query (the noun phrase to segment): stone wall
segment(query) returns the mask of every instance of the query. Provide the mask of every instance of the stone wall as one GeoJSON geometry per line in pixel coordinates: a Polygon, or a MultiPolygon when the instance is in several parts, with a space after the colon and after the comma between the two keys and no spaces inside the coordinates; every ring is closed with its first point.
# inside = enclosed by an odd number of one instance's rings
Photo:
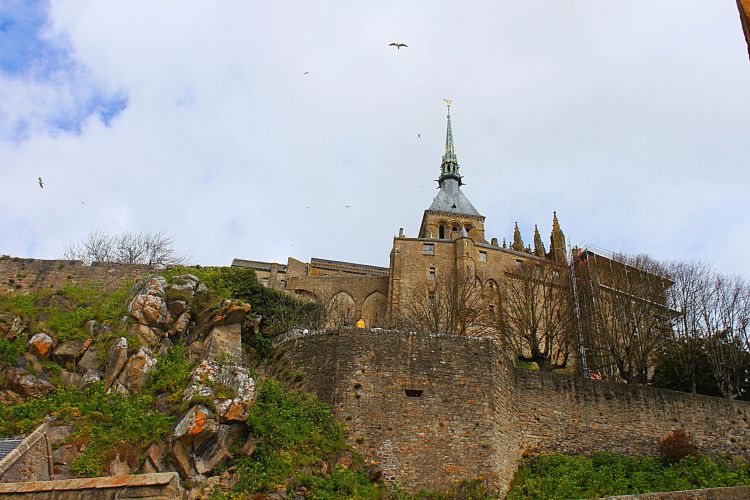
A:
{"type": "Polygon", "coordinates": [[[96,500],[107,500],[139,498],[164,499],[178,499],[186,497],[184,491],[180,484],[179,475],[175,472],[160,473],[78,479],[46,481],[35,481],[19,483],[8,483],[0,484],[0,498],[26,499],[75,500],[87,499],[96,500]]]}
{"type": "Polygon", "coordinates": [[[330,335],[316,335],[290,341],[284,345],[291,364],[304,372],[306,387],[332,406],[337,417],[349,426],[351,444],[361,451],[369,463],[380,463],[387,478],[394,479],[413,490],[446,488],[459,479],[485,477],[496,489],[508,484],[516,468],[517,457],[504,451],[518,448],[519,437],[513,404],[513,392],[506,389],[513,386],[513,367],[492,341],[452,336],[441,337],[378,331],[359,330],[330,335]]]}
{"type": "Polygon", "coordinates": [[[51,457],[52,452],[50,442],[48,438],[48,424],[45,422],[29,435],[14,449],[0,461],[0,483],[27,481],[45,481],[50,479],[52,466],[51,457]]]}
{"type": "Polygon", "coordinates": [[[681,427],[693,434],[701,451],[708,454],[727,453],[750,458],[750,403],[725,399],[616,383],[584,380],[578,377],[553,374],[546,375],[526,370],[517,370],[518,413],[522,424],[522,449],[547,453],[589,453],[600,450],[631,454],[653,454],[659,441],[675,428],[681,427]]]}
{"type": "Polygon", "coordinates": [[[450,336],[434,336],[377,329],[369,330],[346,330],[333,334],[312,334],[302,337],[289,336],[281,345],[294,368],[303,372],[306,387],[334,408],[335,415],[349,426],[351,443],[364,455],[368,463],[379,463],[387,476],[411,490],[448,488],[454,481],[484,477],[501,494],[507,489],[523,452],[579,454],[603,450],[627,454],[653,454],[660,439],[679,426],[693,434],[701,450],[707,454],[726,453],[750,458],[750,403],[622,384],[585,380],[572,376],[517,370],[492,340],[450,336]]]}
{"type": "Polygon", "coordinates": [[[59,289],[67,285],[81,286],[85,284],[102,286],[109,291],[114,291],[128,281],[133,281],[149,271],[148,266],[108,263],[95,263],[87,265],[80,261],[28,259],[14,258],[3,256],[0,260],[0,293],[28,293],[47,288],[59,289]]]}

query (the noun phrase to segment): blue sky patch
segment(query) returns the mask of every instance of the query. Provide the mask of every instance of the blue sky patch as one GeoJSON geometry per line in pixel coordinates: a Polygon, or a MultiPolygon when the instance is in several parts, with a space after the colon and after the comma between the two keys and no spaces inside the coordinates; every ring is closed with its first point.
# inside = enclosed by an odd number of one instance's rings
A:
{"type": "MultiPolygon", "coordinates": [[[[89,72],[75,58],[75,54],[68,40],[63,37],[50,38],[46,32],[48,24],[49,5],[47,0],[3,0],[0,4],[0,76],[40,84],[47,84],[64,92],[67,87],[77,92],[72,103],[50,110],[43,121],[43,126],[50,132],[80,133],[83,123],[94,114],[108,127],[112,120],[126,108],[128,103],[127,95],[122,92],[113,93],[100,90],[86,80],[90,78],[89,72]]],[[[30,125],[24,117],[18,117],[14,123],[1,124],[0,135],[4,135],[12,141],[17,142],[27,139],[31,133],[30,125]]],[[[2,103],[0,103],[0,115],[2,115],[2,103]]]]}

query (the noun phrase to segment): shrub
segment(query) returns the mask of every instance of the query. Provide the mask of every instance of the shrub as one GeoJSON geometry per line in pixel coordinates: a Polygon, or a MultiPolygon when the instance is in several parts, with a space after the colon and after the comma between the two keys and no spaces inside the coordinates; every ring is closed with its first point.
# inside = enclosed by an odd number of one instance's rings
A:
{"type": "Polygon", "coordinates": [[[148,444],[160,440],[170,429],[174,418],[155,411],[151,408],[152,398],[144,395],[130,400],[116,393],[107,394],[100,383],[87,389],[61,388],[46,396],[38,397],[16,405],[0,405],[0,436],[11,436],[29,433],[42,423],[46,414],[73,424],[75,428],[73,437],[86,443],[83,451],[71,464],[71,469],[76,475],[90,477],[101,476],[108,460],[112,459],[117,446],[133,446],[141,450],[148,444]]]}
{"type": "Polygon", "coordinates": [[[657,449],[662,461],[665,465],[669,465],[678,463],[684,458],[688,456],[696,457],[700,455],[698,449],[693,440],[692,435],[684,431],[684,429],[678,428],[673,431],[660,441],[657,449]]]}
{"type": "Polygon", "coordinates": [[[329,474],[322,471],[323,463],[331,460],[337,451],[345,449],[345,432],[343,426],[335,420],[328,406],[307,393],[292,391],[279,382],[268,379],[260,382],[256,388],[256,396],[247,421],[249,432],[258,440],[253,456],[237,460],[238,469],[236,491],[246,493],[272,491],[282,487],[290,491],[302,486],[307,487],[309,498],[381,498],[379,488],[371,483],[362,471],[353,466],[349,469],[334,466],[329,474]]]}
{"type": "Polygon", "coordinates": [[[626,456],[598,451],[591,457],[580,456],[546,455],[527,457],[515,476],[507,499],[546,499],[591,498],[665,491],[674,491],[716,487],[750,485],[750,461],[723,459],[714,462],[703,456],[687,456],[676,464],[665,466],[658,456],[626,456]]]}
{"type": "Polygon", "coordinates": [[[164,393],[168,393],[167,400],[170,404],[177,404],[181,399],[184,391],[187,387],[191,377],[191,372],[195,364],[190,362],[188,358],[188,351],[186,346],[182,344],[176,344],[169,349],[164,355],[158,357],[156,369],[151,372],[148,377],[142,392],[148,394],[155,396],[164,393]]]}

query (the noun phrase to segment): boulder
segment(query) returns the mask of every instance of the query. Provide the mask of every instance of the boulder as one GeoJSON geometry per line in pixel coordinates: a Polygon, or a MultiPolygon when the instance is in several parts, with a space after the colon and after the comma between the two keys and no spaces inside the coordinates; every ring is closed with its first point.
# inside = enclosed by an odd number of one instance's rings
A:
{"type": "Polygon", "coordinates": [[[168,310],[173,317],[178,317],[182,314],[187,311],[188,307],[186,302],[182,300],[174,300],[168,303],[168,310]]]}
{"type": "Polygon", "coordinates": [[[157,276],[150,278],[142,285],[129,304],[128,309],[129,314],[141,324],[149,326],[166,325],[170,320],[169,314],[164,297],[164,293],[166,284],[166,280],[162,277],[157,276]]]}
{"type": "Polygon", "coordinates": [[[168,335],[173,336],[181,336],[186,333],[190,323],[191,316],[189,312],[183,312],[177,319],[173,324],[169,331],[168,335]]]}
{"type": "Polygon", "coordinates": [[[83,387],[83,377],[77,373],[73,372],[63,369],[60,373],[60,379],[64,386],[68,386],[83,387]]]}
{"type": "Polygon", "coordinates": [[[164,456],[167,446],[165,442],[160,442],[151,445],[145,452],[145,460],[144,464],[149,463],[156,472],[162,472],[166,470],[164,462],[164,456]]]}
{"type": "Polygon", "coordinates": [[[217,431],[218,427],[218,420],[215,414],[205,407],[201,405],[197,405],[190,408],[182,417],[175,427],[173,434],[174,440],[180,440],[184,443],[190,443],[199,442],[217,431]]]}
{"type": "Polygon", "coordinates": [[[212,320],[212,326],[222,325],[241,324],[250,311],[250,305],[236,300],[225,300],[220,308],[216,311],[212,320]]]}
{"type": "Polygon", "coordinates": [[[231,456],[228,448],[243,435],[244,429],[242,425],[220,425],[216,431],[196,445],[193,450],[195,469],[199,474],[205,474],[211,471],[227,458],[231,456]]]}
{"type": "Polygon", "coordinates": [[[104,376],[105,385],[108,389],[120,373],[127,361],[128,357],[128,345],[126,337],[120,337],[117,341],[113,343],[108,352],[107,364],[105,369],[104,376]]]}
{"type": "Polygon", "coordinates": [[[159,357],[165,355],[174,344],[173,343],[169,337],[163,337],[161,341],[158,353],[159,357]]]}
{"type": "Polygon", "coordinates": [[[236,323],[232,324],[227,324],[213,327],[204,344],[203,359],[210,360],[214,360],[224,354],[228,355],[234,364],[240,364],[242,360],[241,333],[241,324],[236,323]]]}
{"type": "Polygon", "coordinates": [[[102,381],[103,377],[102,373],[97,370],[88,369],[84,373],[82,377],[82,383],[83,387],[86,387],[102,381]]]}
{"type": "Polygon", "coordinates": [[[159,344],[162,334],[161,332],[150,327],[139,323],[130,325],[130,333],[139,339],[141,343],[153,347],[159,344]]]}
{"type": "Polygon", "coordinates": [[[72,479],[74,476],[70,470],[70,465],[79,453],[78,449],[72,442],[58,447],[52,452],[53,472],[52,479],[72,479]]]}
{"type": "Polygon", "coordinates": [[[175,441],[172,445],[171,450],[171,454],[173,461],[182,477],[188,479],[192,479],[195,475],[190,455],[190,447],[179,441],[175,441]]]}
{"type": "Polygon", "coordinates": [[[95,345],[91,345],[85,352],[78,362],[77,365],[79,372],[84,372],[87,370],[99,370],[100,358],[95,345]]]}
{"type": "Polygon", "coordinates": [[[12,391],[24,397],[33,397],[47,394],[54,390],[54,386],[50,383],[35,376],[29,373],[24,368],[13,367],[5,371],[5,375],[7,382],[7,387],[12,391]]]}
{"type": "Polygon", "coordinates": [[[65,342],[58,346],[52,353],[52,357],[56,362],[62,366],[74,366],[75,364],[87,350],[91,344],[91,339],[83,339],[81,340],[73,340],[65,342]]]}
{"type": "Polygon", "coordinates": [[[137,353],[132,355],[128,360],[117,379],[118,391],[122,393],[121,389],[125,389],[125,394],[132,394],[138,392],[142,387],[146,380],[148,373],[156,367],[157,361],[147,347],[142,346],[137,353]]]}
{"type": "Polygon", "coordinates": [[[54,341],[50,336],[45,333],[37,333],[29,339],[28,346],[29,352],[35,356],[40,360],[44,360],[48,358],[52,351],[54,345],[54,341]]]}
{"type": "Polygon", "coordinates": [[[174,283],[169,285],[170,296],[174,297],[178,297],[183,300],[190,302],[193,300],[195,288],[195,284],[191,282],[185,282],[181,283],[174,283]]]}
{"type": "Polygon", "coordinates": [[[243,422],[247,419],[249,409],[254,399],[254,381],[245,367],[234,365],[220,365],[214,362],[205,360],[192,371],[191,382],[183,396],[183,401],[188,401],[197,396],[213,398],[217,413],[221,422],[243,422]]]}

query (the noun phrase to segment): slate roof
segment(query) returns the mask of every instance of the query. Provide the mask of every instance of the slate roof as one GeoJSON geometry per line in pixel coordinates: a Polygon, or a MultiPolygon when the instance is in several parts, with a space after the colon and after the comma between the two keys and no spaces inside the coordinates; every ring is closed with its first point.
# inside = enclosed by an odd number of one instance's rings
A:
{"type": "Polygon", "coordinates": [[[444,178],[440,184],[440,190],[430,206],[429,210],[434,211],[477,216],[482,217],[476,209],[460,189],[458,181],[452,178],[444,178]]]}
{"type": "Polygon", "coordinates": [[[24,440],[23,436],[19,438],[11,438],[7,439],[5,438],[0,438],[0,461],[4,458],[20,444],[24,440]]]}

